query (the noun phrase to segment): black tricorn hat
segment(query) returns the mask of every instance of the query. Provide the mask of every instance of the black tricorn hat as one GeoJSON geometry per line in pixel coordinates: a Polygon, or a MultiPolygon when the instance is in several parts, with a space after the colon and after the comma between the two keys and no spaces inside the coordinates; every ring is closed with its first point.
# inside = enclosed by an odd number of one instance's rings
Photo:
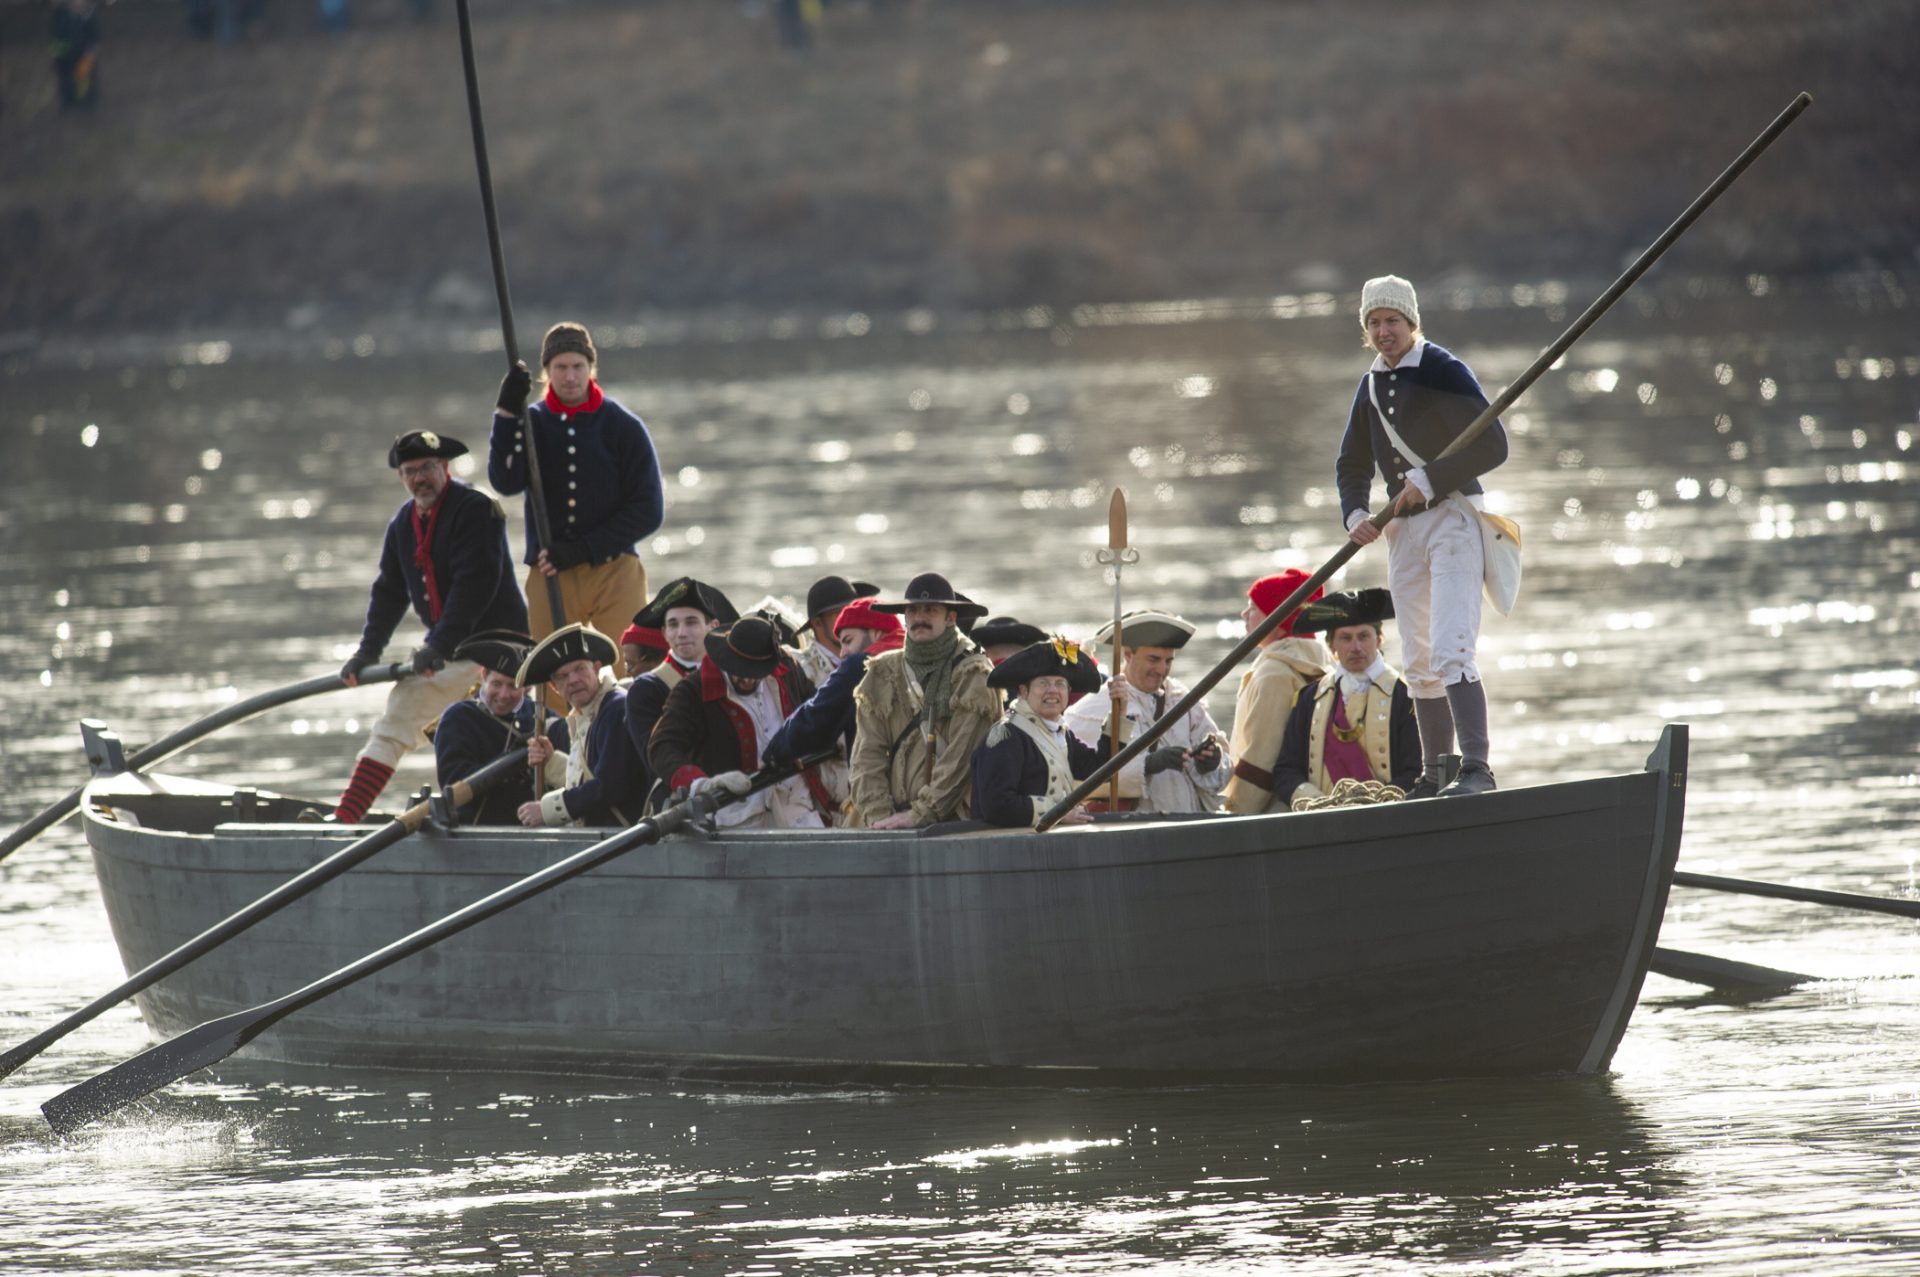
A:
{"type": "Polygon", "coordinates": [[[428,430],[408,432],[397,437],[390,447],[388,458],[390,468],[397,469],[403,462],[427,458],[451,459],[469,453],[469,448],[460,440],[428,430]]]}
{"type": "Polygon", "coordinates": [[[875,604],[875,609],[882,612],[903,613],[913,604],[938,604],[954,609],[962,619],[984,616],[988,609],[955,590],[944,576],[936,573],[923,573],[910,580],[901,602],[875,604]]]}
{"type": "Polygon", "coordinates": [[[988,680],[990,686],[1011,690],[1044,676],[1061,676],[1067,678],[1070,692],[1089,693],[1099,690],[1102,677],[1089,652],[1078,644],[1056,637],[1031,644],[1009,657],[994,669],[988,680]]]}
{"type": "Polygon", "coordinates": [[[526,633],[503,629],[475,631],[453,651],[453,659],[474,661],[489,671],[517,679],[518,672],[534,643],[526,633]]]}
{"type": "Polygon", "coordinates": [[[1369,624],[1379,627],[1381,622],[1394,616],[1391,594],[1387,588],[1375,587],[1356,591],[1347,591],[1330,594],[1301,608],[1293,623],[1294,633],[1302,635],[1329,632],[1342,627],[1369,624]]]}
{"type": "Polygon", "coordinates": [[[587,623],[574,623],[556,630],[533,647],[518,670],[516,680],[522,687],[531,687],[549,681],[560,668],[576,661],[587,660],[602,664],[611,664],[618,659],[618,651],[611,639],[587,623]]]}
{"type": "Polygon", "coordinates": [[[792,623],[774,605],[770,604],[752,609],[743,615],[741,619],[758,618],[765,621],[772,626],[780,643],[790,647],[796,646],[799,642],[799,634],[792,623]]]}
{"type": "Polygon", "coordinates": [[[704,640],[708,656],[727,674],[744,678],[763,678],[773,673],[784,659],[776,629],[767,619],[757,614],[750,614],[722,630],[709,631],[704,640]]]}
{"type": "Polygon", "coordinates": [[[663,628],[667,610],[679,607],[698,608],[707,614],[712,621],[723,624],[731,623],[739,619],[738,611],[720,590],[690,577],[682,577],[666,583],[633,618],[633,623],[649,628],[663,628]]]}
{"type": "Polygon", "coordinates": [[[857,598],[878,596],[881,587],[869,583],[856,581],[850,582],[845,578],[832,574],[815,582],[809,589],[806,600],[806,615],[809,620],[819,617],[823,612],[832,611],[836,613],[848,603],[857,598]]]}
{"type": "MultiPolygon", "coordinates": [[[[1153,610],[1138,610],[1123,614],[1120,620],[1121,642],[1123,647],[1161,647],[1175,649],[1183,647],[1196,631],[1195,626],[1174,614],[1153,610]]],[[[1113,639],[1114,623],[1109,621],[1094,635],[1097,642],[1108,645],[1113,639]]]]}
{"type": "Polygon", "coordinates": [[[974,642],[983,647],[1008,644],[1028,645],[1045,640],[1048,636],[1039,627],[1024,623],[1010,616],[992,617],[976,625],[969,634],[974,642]]]}

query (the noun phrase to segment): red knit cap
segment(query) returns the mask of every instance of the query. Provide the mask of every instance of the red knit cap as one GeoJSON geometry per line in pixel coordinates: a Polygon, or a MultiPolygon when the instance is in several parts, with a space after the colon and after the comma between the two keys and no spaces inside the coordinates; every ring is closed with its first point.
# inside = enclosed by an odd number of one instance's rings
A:
{"type": "Polygon", "coordinates": [[[874,608],[875,598],[868,597],[856,599],[843,607],[834,622],[833,631],[837,636],[842,630],[853,628],[863,628],[889,633],[902,632],[902,623],[898,615],[878,611],[874,608]]]}
{"type": "Polygon", "coordinates": [[[623,647],[630,645],[657,652],[664,653],[669,650],[669,645],[662,631],[657,628],[642,627],[636,624],[629,627],[620,635],[619,644],[623,647]]]}
{"type": "MultiPolygon", "coordinates": [[[[1264,614],[1269,614],[1310,578],[1311,574],[1299,569],[1289,569],[1285,572],[1260,578],[1248,590],[1249,600],[1264,614]]],[[[1293,625],[1298,614],[1297,609],[1295,615],[1290,617],[1277,628],[1275,634],[1289,637],[1293,632],[1293,625]]],[[[1323,586],[1315,589],[1305,602],[1321,599],[1324,593],[1323,586]]]]}

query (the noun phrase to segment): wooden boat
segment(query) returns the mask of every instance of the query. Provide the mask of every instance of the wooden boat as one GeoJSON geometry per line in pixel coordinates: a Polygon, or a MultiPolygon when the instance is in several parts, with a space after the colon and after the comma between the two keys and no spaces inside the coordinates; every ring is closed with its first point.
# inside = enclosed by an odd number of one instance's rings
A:
{"type": "MultiPolygon", "coordinates": [[[[248,1048],[254,1055],[294,1062],[430,1069],[476,1068],[741,1080],[1090,1084],[1414,1077],[1605,1070],[1626,1028],[1654,950],[1681,837],[1687,740],[1684,726],[1668,726],[1644,771],[1445,800],[1252,817],[1117,817],[1044,835],[971,826],[898,834],[870,831],[683,835],[635,851],[285,1019],[248,1048]]],[[[139,996],[147,1023],[162,1036],[282,995],[600,838],[590,830],[427,829],[324,887],[139,996]]],[[[119,773],[94,779],[82,807],[105,904],[127,969],[142,967],[343,845],[353,832],[293,820],[303,801],[176,778],[119,773]]]]}

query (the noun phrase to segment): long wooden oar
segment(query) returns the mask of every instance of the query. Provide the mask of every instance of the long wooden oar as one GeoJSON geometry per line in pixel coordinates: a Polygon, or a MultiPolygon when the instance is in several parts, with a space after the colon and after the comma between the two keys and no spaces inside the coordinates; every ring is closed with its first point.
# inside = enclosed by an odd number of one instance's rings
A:
{"type": "MultiPolygon", "coordinates": [[[[1592,305],[1440,453],[1442,458],[1456,454],[1471,444],[1542,375],[1638,280],[1654,263],[1812,102],[1811,96],[1803,91],[1592,305]]],[[[1228,655],[1193,686],[1184,697],[1042,816],[1035,829],[1043,832],[1096,791],[1112,775],[1152,746],[1155,741],[1204,699],[1207,693],[1276,629],[1361,548],[1350,538],[1326,563],[1246,635],[1228,655]]],[[[1368,520],[1378,530],[1394,518],[1391,504],[1368,520]]]]}
{"type": "Polygon", "coordinates": [[[1649,969],[1663,976],[1709,987],[1726,993],[1749,994],[1781,992],[1803,984],[1815,982],[1817,977],[1667,948],[1656,948],[1649,969]]]}
{"type": "Polygon", "coordinates": [[[1675,885],[1782,899],[1876,912],[1912,918],[1920,918],[1920,901],[1872,896],[1687,872],[1676,872],[1673,879],[1675,885]]]}
{"type": "MultiPolygon", "coordinates": [[[[168,758],[223,727],[251,718],[269,710],[310,696],[346,688],[338,674],[329,674],[290,684],[232,704],[191,723],[128,757],[128,770],[138,772],[168,758]]],[[[77,812],[82,789],[78,788],[18,827],[0,843],[0,859],[77,812]]],[[[412,674],[406,662],[366,668],[357,679],[361,686],[393,681],[412,674]]]]}
{"type": "MultiPolygon", "coordinates": [[[[132,975],[125,982],[41,1033],[0,1055],[0,1078],[4,1078],[80,1026],[207,953],[325,883],[341,875],[423,827],[432,804],[422,801],[374,832],[351,843],[132,975]]],[[[490,762],[446,791],[452,807],[461,807],[517,767],[525,766],[525,747],[490,762]]]]}
{"type": "MultiPolygon", "coordinates": [[[[223,1060],[283,1018],[409,956],[645,844],[651,843],[686,826],[695,816],[746,796],[725,795],[718,803],[683,802],[518,881],[277,1000],[200,1025],[58,1095],[41,1106],[47,1121],[62,1136],[140,1099],[165,1085],[223,1060]]],[[[831,756],[829,751],[757,772],[747,793],[757,792],[831,756]]]]}
{"type": "MultiPolygon", "coordinates": [[[[472,136],[508,369],[521,362],[496,208],[477,75],[468,0],[455,0],[472,136]]],[[[529,482],[525,502],[533,522],[538,552],[549,550],[553,542],[539,460],[528,412],[523,404],[516,420],[525,446],[529,482]]],[[[558,577],[543,574],[554,629],[567,625],[565,605],[558,577]]]]}

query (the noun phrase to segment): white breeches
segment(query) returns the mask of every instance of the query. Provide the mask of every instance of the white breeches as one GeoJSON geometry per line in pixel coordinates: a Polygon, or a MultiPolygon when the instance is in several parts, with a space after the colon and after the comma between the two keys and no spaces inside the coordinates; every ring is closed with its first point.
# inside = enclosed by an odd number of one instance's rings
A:
{"type": "Polygon", "coordinates": [[[1436,509],[1387,524],[1389,585],[1403,647],[1403,674],[1411,695],[1418,699],[1444,698],[1447,685],[1480,679],[1475,659],[1482,608],[1483,548],[1476,514],[1463,500],[1450,499],[1436,509]]]}
{"type": "Polygon", "coordinates": [[[473,661],[451,661],[430,677],[415,675],[392,684],[382,716],[373,724],[368,743],[360,755],[393,768],[409,752],[428,742],[424,732],[451,703],[468,696],[483,670],[473,661]]]}

